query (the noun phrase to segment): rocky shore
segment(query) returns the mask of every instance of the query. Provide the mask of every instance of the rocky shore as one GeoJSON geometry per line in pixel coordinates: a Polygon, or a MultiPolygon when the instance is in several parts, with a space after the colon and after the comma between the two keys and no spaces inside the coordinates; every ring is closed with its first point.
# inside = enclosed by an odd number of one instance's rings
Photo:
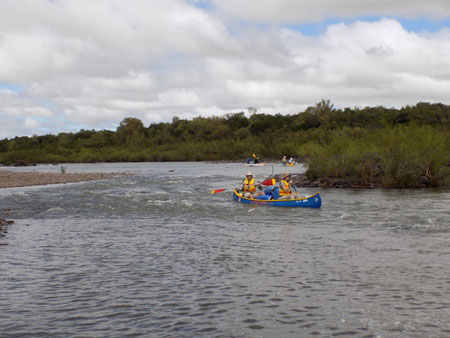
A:
{"type": "MultiPolygon", "coordinates": [[[[299,187],[310,187],[317,188],[315,187],[337,188],[360,189],[372,189],[377,188],[382,189],[386,188],[379,182],[374,182],[366,184],[362,184],[358,182],[352,181],[351,179],[331,177],[319,177],[311,180],[304,174],[297,174],[291,173],[292,181],[294,186],[299,187]]],[[[435,187],[436,185],[431,178],[423,176],[417,186],[411,188],[422,188],[435,187]]],[[[281,175],[274,175],[273,179],[274,177],[278,182],[281,178],[281,175]]]]}
{"type": "Polygon", "coordinates": [[[0,170],[0,188],[22,187],[27,186],[68,183],[88,181],[108,179],[125,176],[128,174],[120,173],[53,173],[31,172],[19,172],[4,170],[0,170]]]}
{"type": "MultiPolygon", "coordinates": [[[[307,177],[306,174],[299,174],[291,173],[292,180],[292,184],[297,187],[314,187],[314,188],[318,187],[339,188],[374,188],[379,186],[364,186],[355,183],[349,180],[344,179],[340,178],[331,178],[325,177],[312,180],[307,177]]],[[[281,180],[282,176],[280,173],[269,178],[274,178],[277,182],[281,180]]]]}
{"type": "Polygon", "coordinates": [[[292,175],[293,185],[300,187],[317,187],[340,188],[365,189],[377,188],[381,188],[381,185],[372,184],[368,185],[362,185],[354,182],[348,179],[340,178],[335,178],[325,177],[317,178],[313,180],[309,179],[305,174],[292,175]]]}

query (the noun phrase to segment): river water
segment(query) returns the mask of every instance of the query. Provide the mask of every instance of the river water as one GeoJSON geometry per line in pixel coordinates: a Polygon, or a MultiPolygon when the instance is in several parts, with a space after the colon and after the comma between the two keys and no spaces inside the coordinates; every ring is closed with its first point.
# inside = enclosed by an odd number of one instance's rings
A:
{"type": "MultiPolygon", "coordinates": [[[[240,183],[248,168],[238,163],[128,163],[124,164],[65,164],[67,172],[128,172],[134,175],[113,180],[5,189],[0,190],[0,219],[5,209],[11,209],[8,219],[14,220],[5,237],[0,239],[0,337],[123,337],[130,336],[173,337],[335,337],[450,337],[450,190],[351,190],[321,189],[322,209],[268,207],[243,205],[232,201],[231,189],[240,183]],[[209,192],[219,187],[228,190],[214,195],[209,192]]],[[[251,168],[257,179],[263,180],[270,174],[286,171],[281,166],[251,168]]],[[[60,166],[39,166],[7,170],[60,171],[60,166]]],[[[300,189],[303,196],[315,193],[317,189],[300,189]]],[[[298,166],[289,169],[293,174],[304,169],[298,166]]]]}

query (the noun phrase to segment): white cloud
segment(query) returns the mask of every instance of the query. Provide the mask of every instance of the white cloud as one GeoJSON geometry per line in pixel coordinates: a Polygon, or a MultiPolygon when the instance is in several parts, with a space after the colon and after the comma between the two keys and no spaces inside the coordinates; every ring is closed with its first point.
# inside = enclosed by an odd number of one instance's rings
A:
{"type": "Polygon", "coordinates": [[[119,110],[96,106],[79,104],[75,105],[68,104],[66,108],[63,109],[64,115],[68,120],[77,124],[92,125],[102,126],[113,120],[119,122],[122,114],[119,110]]]}
{"type": "Polygon", "coordinates": [[[24,123],[24,127],[27,129],[36,129],[42,126],[41,125],[36,119],[29,117],[25,119],[24,123]]]}
{"type": "Polygon", "coordinates": [[[10,90],[5,90],[0,89],[0,113],[5,113],[9,115],[24,116],[32,116],[49,118],[54,116],[51,110],[43,105],[41,105],[33,100],[25,96],[23,96],[14,91],[10,90]]]}
{"type": "Polygon", "coordinates": [[[219,10],[234,18],[271,24],[277,24],[315,22],[322,21],[328,18],[348,18],[362,16],[401,16],[409,18],[424,17],[430,17],[434,19],[448,18],[450,15],[450,3],[446,0],[434,0],[430,1],[416,0],[363,0],[325,0],[321,1],[313,0],[264,0],[252,1],[230,0],[214,0],[212,1],[219,10]]]}
{"type": "Polygon", "coordinates": [[[449,17],[448,1],[398,1],[328,1],[260,0],[255,7],[255,2],[227,0],[214,2],[217,8],[205,10],[192,5],[209,3],[205,1],[151,0],[95,0],[91,1],[73,0],[1,0],[0,5],[0,117],[9,127],[1,130],[0,138],[24,134],[71,131],[79,127],[100,129],[118,125],[125,116],[141,118],[145,124],[171,120],[173,116],[188,118],[244,111],[250,106],[254,106],[264,113],[296,113],[324,98],[331,99],[337,107],[375,105],[399,106],[425,101],[436,101],[449,104],[450,72],[450,29],[426,33],[407,32],[395,19],[381,19],[372,22],[362,21],[329,25],[321,35],[309,37],[287,27],[286,23],[319,20],[328,17],[351,17],[359,15],[393,15],[402,12],[407,16],[426,15],[432,18],[449,17]],[[13,84],[23,88],[18,92],[1,88],[1,84],[13,84]],[[260,27],[244,20],[281,24],[260,27]]]}
{"type": "Polygon", "coordinates": [[[185,106],[189,107],[196,106],[200,104],[200,100],[198,96],[194,91],[182,88],[175,90],[171,89],[163,93],[159,94],[158,98],[160,103],[165,106],[178,106],[182,107],[185,106]]]}

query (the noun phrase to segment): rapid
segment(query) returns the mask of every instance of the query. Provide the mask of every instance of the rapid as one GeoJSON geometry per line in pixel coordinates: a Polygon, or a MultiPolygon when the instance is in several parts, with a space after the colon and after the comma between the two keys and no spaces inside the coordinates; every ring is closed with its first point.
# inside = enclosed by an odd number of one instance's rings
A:
{"type": "MultiPolygon", "coordinates": [[[[66,164],[66,172],[126,172],[132,175],[116,179],[55,185],[0,189],[0,219],[5,209],[14,222],[0,241],[0,337],[7,337],[103,337],[149,336],[154,337],[299,337],[303,336],[330,337],[450,337],[450,190],[387,190],[299,189],[303,197],[321,191],[322,209],[262,207],[232,202],[232,189],[240,185],[248,168],[240,163],[163,163],[66,164]],[[212,195],[210,190],[224,188],[224,192],[212,195]]],[[[302,165],[289,168],[269,164],[262,167],[250,168],[257,180],[262,181],[272,173],[304,172],[302,165]]],[[[58,171],[58,166],[37,166],[7,170],[58,171]]]]}

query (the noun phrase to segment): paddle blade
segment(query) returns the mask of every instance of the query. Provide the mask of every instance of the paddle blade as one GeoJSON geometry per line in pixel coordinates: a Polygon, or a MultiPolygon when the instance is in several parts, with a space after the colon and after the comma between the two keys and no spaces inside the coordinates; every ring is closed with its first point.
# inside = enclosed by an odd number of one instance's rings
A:
{"type": "Polygon", "coordinates": [[[273,179],[268,179],[262,182],[263,185],[268,186],[274,185],[276,184],[276,180],[272,178],[273,179]]]}
{"type": "Polygon", "coordinates": [[[219,193],[225,191],[225,189],[215,189],[217,190],[213,190],[212,189],[211,194],[213,194],[219,193]]]}

